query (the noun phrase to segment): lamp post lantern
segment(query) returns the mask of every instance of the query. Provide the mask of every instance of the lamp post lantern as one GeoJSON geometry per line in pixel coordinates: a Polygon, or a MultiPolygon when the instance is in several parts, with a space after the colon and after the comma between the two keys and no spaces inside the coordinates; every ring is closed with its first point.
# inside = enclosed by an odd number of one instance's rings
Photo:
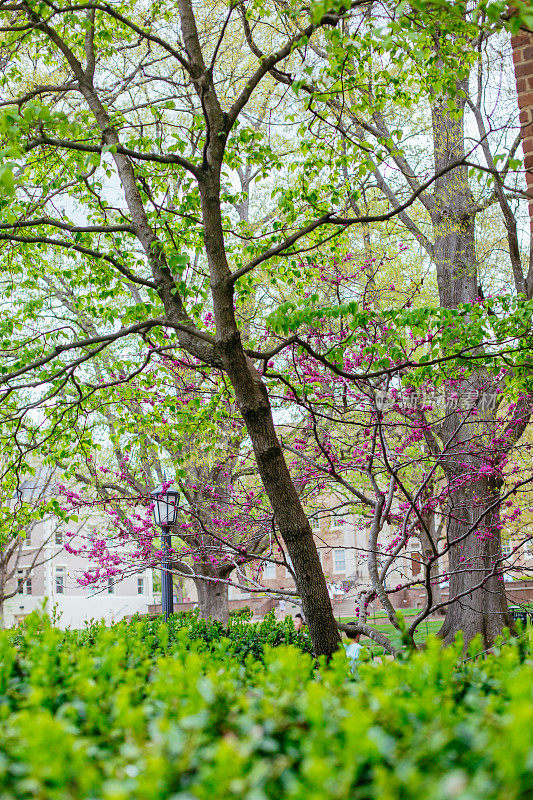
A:
{"type": "Polygon", "coordinates": [[[165,489],[161,486],[150,493],[154,503],[153,513],[155,524],[162,528],[162,545],[163,555],[161,568],[162,609],[166,621],[173,612],[173,595],[172,572],[171,539],[170,529],[176,524],[179,506],[179,492],[171,488],[165,489]]]}

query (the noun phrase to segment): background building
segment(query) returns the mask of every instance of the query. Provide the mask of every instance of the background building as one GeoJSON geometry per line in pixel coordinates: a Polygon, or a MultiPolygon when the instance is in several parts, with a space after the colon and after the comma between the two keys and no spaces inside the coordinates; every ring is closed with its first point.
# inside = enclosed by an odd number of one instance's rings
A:
{"type": "MultiPolygon", "coordinates": [[[[80,585],[78,579],[92,566],[86,558],[67,552],[64,547],[65,528],[54,519],[48,519],[36,525],[27,535],[18,558],[15,573],[10,581],[14,589],[19,584],[18,593],[4,602],[4,625],[8,627],[18,624],[34,609],[45,609],[55,620],[59,627],[79,628],[92,619],[111,623],[138,612],[147,614],[149,605],[153,603],[152,570],[144,570],[119,580],[115,578],[109,578],[104,586],[86,587],[80,585]],[[36,564],[28,575],[28,566],[36,564]]],[[[78,526],[78,536],[92,526],[98,525],[99,520],[93,519],[78,526]]]]}

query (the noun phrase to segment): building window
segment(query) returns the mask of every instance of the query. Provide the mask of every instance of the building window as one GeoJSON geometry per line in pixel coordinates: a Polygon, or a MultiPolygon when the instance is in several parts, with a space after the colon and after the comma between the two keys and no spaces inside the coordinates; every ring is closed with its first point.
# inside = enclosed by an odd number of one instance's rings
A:
{"type": "Polygon", "coordinates": [[[505,555],[509,555],[511,552],[512,547],[511,546],[511,541],[507,540],[502,543],[502,554],[505,555]]]}
{"type": "Polygon", "coordinates": [[[276,579],[276,564],[272,562],[263,562],[263,578],[269,580],[276,579]]]}
{"type": "Polygon", "coordinates": [[[144,578],[142,577],[138,577],[137,580],[137,594],[139,595],[143,595],[144,593],[144,578]]]}
{"type": "Polygon", "coordinates": [[[66,578],[66,566],[55,566],[55,588],[56,594],[65,594],[66,578]]]}
{"type": "Polygon", "coordinates": [[[23,542],[23,546],[24,548],[28,548],[32,546],[32,539],[31,530],[25,532],[25,537],[23,542]]]}
{"type": "Polygon", "coordinates": [[[31,595],[32,591],[32,581],[30,576],[25,581],[24,578],[25,574],[27,574],[27,570],[23,569],[17,569],[17,582],[18,586],[17,593],[21,595],[31,595]]]}
{"type": "Polygon", "coordinates": [[[333,549],[333,569],[335,573],[346,573],[346,553],[344,548],[333,549]]]}
{"type": "Polygon", "coordinates": [[[115,581],[113,577],[109,577],[107,583],[107,594],[114,594],[115,590],[115,581]]]}
{"type": "Polygon", "coordinates": [[[317,532],[321,531],[320,530],[320,519],[316,516],[315,516],[310,519],[310,523],[312,531],[317,532]]]}
{"type": "Polygon", "coordinates": [[[286,569],[286,573],[287,577],[293,577],[293,573],[290,571],[294,568],[293,567],[292,561],[288,553],[285,553],[285,559],[288,565],[286,569]]]}
{"type": "Polygon", "coordinates": [[[341,530],[344,524],[344,519],[343,515],[337,514],[333,514],[331,518],[330,526],[332,530],[341,530]]]}
{"type": "Polygon", "coordinates": [[[322,550],[318,549],[317,551],[321,567],[323,567],[323,555],[322,550]]]}
{"type": "Polygon", "coordinates": [[[62,545],[63,543],[63,532],[60,530],[56,530],[55,535],[55,544],[58,545],[62,545]]]}

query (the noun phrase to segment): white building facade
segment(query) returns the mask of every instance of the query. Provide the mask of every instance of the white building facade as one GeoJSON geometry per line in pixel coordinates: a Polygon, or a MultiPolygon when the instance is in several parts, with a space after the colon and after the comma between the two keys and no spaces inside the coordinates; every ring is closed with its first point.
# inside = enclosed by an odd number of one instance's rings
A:
{"type": "MultiPolygon", "coordinates": [[[[64,547],[64,525],[58,525],[57,520],[49,519],[34,527],[24,543],[18,560],[16,572],[11,581],[14,589],[18,584],[18,593],[4,602],[4,626],[9,627],[19,624],[35,609],[45,610],[60,628],[81,628],[90,620],[104,620],[107,625],[137,613],[146,614],[149,606],[154,602],[151,569],[141,570],[119,580],[119,576],[109,579],[102,585],[88,587],[80,585],[79,578],[93,566],[84,556],[71,554],[64,547]],[[35,564],[30,573],[27,568],[35,564]]],[[[99,521],[92,519],[91,527],[95,527],[99,521]]],[[[82,526],[78,526],[78,533],[82,533],[82,526]]],[[[71,544],[76,546],[75,538],[71,544]]]]}

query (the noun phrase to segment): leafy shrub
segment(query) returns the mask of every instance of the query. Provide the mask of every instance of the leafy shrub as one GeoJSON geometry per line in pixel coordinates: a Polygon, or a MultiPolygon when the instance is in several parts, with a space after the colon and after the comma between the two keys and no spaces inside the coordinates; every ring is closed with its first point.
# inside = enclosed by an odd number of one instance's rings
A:
{"type": "Polygon", "coordinates": [[[237,608],[229,611],[229,615],[230,619],[233,618],[241,618],[245,620],[251,620],[253,616],[253,612],[249,606],[242,606],[244,607],[237,608]]]}
{"type": "MultiPolygon", "coordinates": [[[[293,621],[289,616],[281,623],[277,621],[273,610],[259,623],[249,623],[245,616],[233,616],[226,627],[220,622],[203,620],[196,611],[174,615],[169,621],[169,642],[173,641],[180,631],[186,630],[189,639],[203,643],[211,649],[224,639],[227,652],[244,661],[249,654],[261,662],[265,646],[294,645],[304,652],[312,654],[312,643],[306,631],[296,632],[293,621]]],[[[158,631],[161,624],[160,618],[144,623],[147,630],[158,631]]]]}
{"type": "Polygon", "coordinates": [[[230,797],[246,800],[448,800],[525,800],[533,795],[533,676],[528,635],[501,647],[485,659],[461,660],[461,647],[442,649],[436,639],[403,662],[362,663],[355,678],[342,651],[318,671],[304,639],[298,639],[290,620],[281,624],[270,618],[257,626],[233,621],[227,628],[195,618],[174,618],[170,624],[140,619],[110,627],[95,624],[82,631],[62,632],[34,616],[23,632],[0,631],[0,719],[2,742],[0,757],[0,799],[14,800],[226,800],[230,797]]]}

